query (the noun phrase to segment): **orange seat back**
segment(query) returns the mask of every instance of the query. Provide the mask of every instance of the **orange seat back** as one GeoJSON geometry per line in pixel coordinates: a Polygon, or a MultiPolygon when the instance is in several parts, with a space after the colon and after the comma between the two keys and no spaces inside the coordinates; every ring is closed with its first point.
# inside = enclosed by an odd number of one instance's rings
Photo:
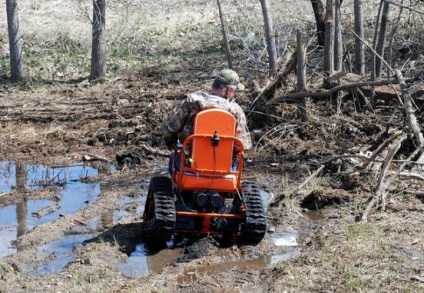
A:
{"type": "Polygon", "coordinates": [[[232,114],[225,110],[217,108],[214,108],[201,111],[195,116],[193,123],[193,134],[186,139],[183,144],[183,153],[179,173],[173,176],[177,183],[177,187],[181,189],[213,189],[221,191],[234,191],[240,184],[240,177],[242,166],[242,158],[241,154],[244,150],[241,141],[235,135],[237,123],[236,119],[232,114]],[[232,166],[235,144],[238,145],[237,149],[241,151],[238,156],[239,162],[241,166],[236,170],[232,170],[232,166]],[[215,134],[219,137],[219,141],[217,145],[213,147],[212,140],[215,134]],[[191,164],[186,164],[188,160],[191,164]]]}
{"type": "Polygon", "coordinates": [[[193,134],[198,135],[204,135],[204,138],[198,137],[193,139],[191,156],[198,169],[211,170],[225,172],[231,171],[231,167],[234,143],[233,139],[229,139],[225,137],[234,137],[236,126],[236,120],[234,116],[225,110],[219,109],[209,109],[199,112],[196,116],[194,120],[193,134]],[[213,147],[211,138],[216,133],[220,139],[217,146],[213,147]]]}

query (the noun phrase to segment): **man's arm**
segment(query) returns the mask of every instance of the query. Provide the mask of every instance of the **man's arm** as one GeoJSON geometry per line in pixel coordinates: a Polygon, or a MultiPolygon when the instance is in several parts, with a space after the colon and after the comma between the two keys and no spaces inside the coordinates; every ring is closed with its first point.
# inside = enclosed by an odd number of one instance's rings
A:
{"type": "Polygon", "coordinates": [[[186,122],[189,108],[188,102],[185,100],[176,107],[162,123],[162,131],[165,143],[168,149],[173,149],[178,139],[178,135],[183,129],[186,122]]]}
{"type": "Polygon", "coordinates": [[[236,137],[240,139],[242,142],[245,149],[246,150],[250,149],[252,146],[252,141],[250,132],[247,126],[247,120],[243,110],[242,109],[238,104],[234,104],[235,106],[237,122],[236,133],[236,137]]]}

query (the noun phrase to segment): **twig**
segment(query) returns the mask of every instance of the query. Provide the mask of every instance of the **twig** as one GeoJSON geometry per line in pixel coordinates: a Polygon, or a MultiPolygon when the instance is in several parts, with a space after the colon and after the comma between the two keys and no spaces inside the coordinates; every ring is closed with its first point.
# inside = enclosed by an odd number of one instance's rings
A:
{"type": "Polygon", "coordinates": [[[250,110],[246,110],[248,111],[244,111],[248,113],[248,115],[251,113],[253,113],[266,116],[272,118],[279,120],[283,122],[290,122],[290,120],[286,119],[285,118],[270,114],[262,112],[250,110]]]}
{"type": "Polygon", "coordinates": [[[390,183],[392,182],[388,180],[384,185],[383,180],[387,172],[387,169],[393,157],[401,146],[402,141],[406,139],[406,135],[404,135],[397,140],[397,141],[393,142],[393,147],[391,147],[387,155],[378,179],[378,183],[376,189],[376,193],[371,200],[367,206],[361,218],[362,221],[366,222],[369,213],[371,209],[376,203],[381,196],[383,206],[383,211],[385,207],[385,197],[386,189],[390,183]]]}
{"type": "Polygon", "coordinates": [[[409,189],[404,189],[406,190],[401,190],[401,192],[409,194],[413,194],[420,198],[424,198],[424,191],[420,191],[409,189]]]}
{"type": "Polygon", "coordinates": [[[423,180],[424,182],[424,176],[418,173],[406,172],[402,172],[398,175],[405,179],[412,179],[423,180]]]}
{"type": "Polygon", "coordinates": [[[385,210],[386,194],[386,187],[383,183],[384,178],[386,175],[388,167],[397,151],[398,151],[400,147],[402,142],[406,139],[406,135],[402,135],[397,141],[393,142],[393,147],[389,149],[389,151],[383,164],[382,169],[378,178],[377,193],[377,197],[380,193],[382,202],[382,207],[383,211],[385,210]]]}
{"type": "Polygon", "coordinates": [[[297,195],[297,194],[310,180],[316,176],[324,169],[325,165],[322,165],[313,173],[300,185],[290,194],[290,198],[291,198],[297,195]]]}
{"type": "Polygon", "coordinates": [[[385,2],[386,2],[393,5],[398,6],[402,8],[410,10],[417,13],[422,14],[424,15],[424,12],[408,6],[403,5],[399,3],[394,2],[389,0],[385,0],[385,2]]]}
{"type": "Polygon", "coordinates": [[[393,142],[394,138],[395,139],[400,136],[402,132],[400,131],[398,131],[394,133],[377,148],[372,154],[367,161],[362,164],[362,168],[366,168],[378,155],[378,154],[382,152],[382,150],[386,148],[389,144],[393,142]]]}
{"type": "MultiPolygon", "coordinates": [[[[280,124],[274,127],[261,136],[256,144],[255,151],[256,152],[260,149],[262,149],[266,148],[268,144],[274,141],[279,139],[280,138],[275,136],[275,135],[277,132],[284,131],[290,128],[291,129],[295,129],[297,126],[295,124],[291,124],[285,123],[284,124],[280,124]],[[268,137],[268,136],[272,136],[274,138],[268,142],[261,144],[261,141],[268,137]]],[[[281,137],[284,133],[283,133],[279,136],[281,137]]]]}
{"type": "Polygon", "coordinates": [[[151,154],[157,155],[165,157],[169,157],[169,151],[164,151],[153,148],[144,143],[142,143],[141,146],[142,149],[147,152],[151,154]]]}
{"type": "Polygon", "coordinates": [[[317,92],[303,92],[290,94],[279,97],[273,99],[268,102],[270,104],[274,104],[279,103],[286,100],[297,99],[307,97],[314,98],[330,96],[335,93],[343,90],[347,90],[358,87],[371,86],[376,86],[392,84],[398,84],[398,79],[390,79],[388,80],[372,81],[368,81],[348,84],[342,85],[332,88],[328,90],[317,92]]]}
{"type": "MultiPolygon", "coordinates": [[[[335,93],[339,91],[352,89],[353,88],[358,87],[371,86],[369,87],[384,85],[394,84],[398,84],[400,82],[395,78],[391,79],[382,80],[374,81],[369,81],[347,84],[338,86],[325,91],[315,92],[308,92],[294,93],[281,96],[270,100],[267,104],[276,104],[288,100],[293,100],[306,97],[314,98],[318,98],[330,96],[335,93]]],[[[406,80],[406,82],[416,81],[424,72],[424,70],[421,71],[413,77],[406,80]]]]}
{"type": "Polygon", "coordinates": [[[282,65],[282,72],[275,78],[274,82],[267,86],[255,99],[251,104],[247,116],[248,117],[252,111],[256,108],[258,102],[263,99],[268,100],[272,99],[274,95],[276,90],[282,86],[284,78],[292,71],[293,71],[296,66],[296,54],[293,53],[296,51],[288,50],[288,52],[285,56],[284,61],[282,65]]]}
{"type": "MultiPolygon", "coordinates": [[[[421,148],[417,148],[404,162],[400,167],[396,173],[392,176],[390,180],[387,180],[386,184],[385,185],[385,189],[388,189],[395,177],[402,172],[402,171],[406,166],[421,150],[421,148]]],[[[367,220],[367,216],[369,212],[369,211],[377,200],[377,196],[374,196],[371,200],[364,212],[361,218],[362,221],[366,222],[367,220]]]]}
{"type": "Polygon", "coordinates": [[[394,71],[390,65],[385,61],[383,57],[378,54],[366,41],[362,39],[349,27],[349,28],[354,35],[359,39],[371,50],[373,54],[383,62],[392,73],[394,73],[394,71]]]}
{"type": "MultiPolygon", "coordinates": [[[[410,127],[418,145],[420,148],[424,146],[424,138],[419,125],[417,121],[416,117],[412,108],[412,98],[409,93],[406,83],[400,70],[395,71],[396,77],[399,81],[402,93],[402,96],[404,100],[404,105],[406,117],[410,127]]],[[[424,153],[421,153],[420,157],[418,158],[417,162],[422,163],[424,162],[424,153]]]]}

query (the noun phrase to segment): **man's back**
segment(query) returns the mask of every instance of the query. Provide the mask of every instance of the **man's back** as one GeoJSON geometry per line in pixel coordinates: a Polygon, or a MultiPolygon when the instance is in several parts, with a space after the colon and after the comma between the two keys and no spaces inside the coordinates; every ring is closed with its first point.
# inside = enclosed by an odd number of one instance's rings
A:
{"type": "Polygon", "coordinates": [[[250,133],[247,127],[246,118],[243,111],[240,106],[236,103],[220,96],[203,92],[195,92],[187,96],[186,100],[179,105],[162,124],[165,141],[169,148],[171,144],[175,144],[175,134],[179,133],[179,140],[184,141],[186,137],[193,133],[193,127],[192,122],[195,115],[201,110],[213,108],[218,108],[226,110],[236,117],[237,122],[236,135],[243,143],[245,149],[251,148],[251,140],[250,133]]]}

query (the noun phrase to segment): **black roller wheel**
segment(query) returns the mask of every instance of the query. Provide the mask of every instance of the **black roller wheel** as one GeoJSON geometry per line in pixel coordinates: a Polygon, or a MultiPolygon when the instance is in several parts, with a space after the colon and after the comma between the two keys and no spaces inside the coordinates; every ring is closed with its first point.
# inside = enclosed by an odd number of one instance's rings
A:
{"type": "Polygon", "coordinates": [[[254,182],[242,182],[242,198],[245,206],[246,212],[246,221],[242,227],[241,234],[241,239],[242,243],[246,244],[255,245],[259,244],[264,237],[266,230],[266,216],[260,192],[260,187],[254,182]]]}
{"type": "Polygon", "coordinates": [[[143,229],[143,238],[148,245],[155,248],[162,248],[166,246],[166,242],[169,241],[174,232],[176,220],[175,202],[172,190],[172,183],[170,178],[161,176],[151,178],[143,216],[142,231],[143,229]]]}

